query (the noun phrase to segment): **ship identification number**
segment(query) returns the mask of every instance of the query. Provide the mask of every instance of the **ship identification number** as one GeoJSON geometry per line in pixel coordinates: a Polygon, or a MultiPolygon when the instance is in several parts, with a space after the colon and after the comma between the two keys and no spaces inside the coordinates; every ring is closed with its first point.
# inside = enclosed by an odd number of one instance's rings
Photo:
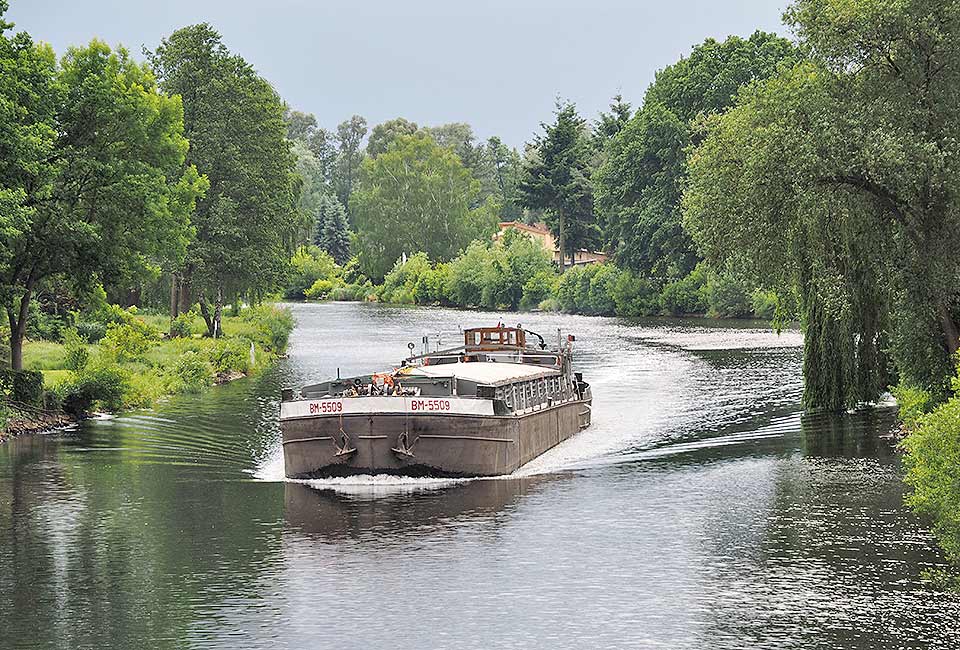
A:
{"type": "Polygon", "coordinates": [[[434,399],[426,400],[418,399],[410,400],[410,411],[449,411],[451,408],[450,400],[434,399]]]}
{"type": "Polygon", "coordinates": [[[323,402],[312,402],[309,407],[310,414],[329,413],[338,413],[343,411],[343,405],[341,401],[325,401],[323,402]]]}

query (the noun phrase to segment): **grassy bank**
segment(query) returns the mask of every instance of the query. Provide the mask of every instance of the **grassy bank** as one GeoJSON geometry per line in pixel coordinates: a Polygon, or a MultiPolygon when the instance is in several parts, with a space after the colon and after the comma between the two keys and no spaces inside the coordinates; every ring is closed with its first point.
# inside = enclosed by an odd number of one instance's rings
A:
{"type": "Polygon", "coordinates": [[[223,337],[214,339],[203,336],[205,329],[202,319],[193,312],[181,316],[172,323],[167,315],[144,314],[110,305],[91,318],[55,329],[45,339],[28,340],[24,346],[24,373],[9,373],[1,415],[4,431],[28,430],[49,420],[58,422],[64,416],[76,418],[93,411],[110,412],[132,408],[149,408],[169,395],[201,392],[214,385],[256,373],[285,351],[293,320],[288,310],[268,305],[244,309],[236,316],[223,316],[223,337]]]}

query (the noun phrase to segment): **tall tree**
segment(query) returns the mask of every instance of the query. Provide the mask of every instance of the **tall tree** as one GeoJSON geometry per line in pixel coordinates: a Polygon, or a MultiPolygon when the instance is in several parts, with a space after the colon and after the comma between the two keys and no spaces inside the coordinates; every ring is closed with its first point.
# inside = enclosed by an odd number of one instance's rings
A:
{"type": "Polygon", "coordinates": [[[722,42],[709,39],[694,48],[690,56],[660,71],[646,93],[642,107],[628,122],[629,107],[617,96],[609,114],[602,116],[596,134],[604,147],[601,164],[594,175],[597,213],[604,233],[605,244],[621,265],[664,282],[682,277],[691,271],[699,260],[689,237],[682,229],[680,204],[686,171],[686,149],[697,140],[693,123],[699,116],[721,112],[732,105],[740,88],[745,84],[770,77],[783,63],[797,60],[797,51],[789,41],[772,34],[756,32],[748,39],[732,36],[722,42]]]}
{"type": "Polygon", "coordinates": [[[68,284],[79,293],[96,282],[109,281],[146,265],[170,267],[182,254],[189,234],[189,214],[206,184],[194,168],[183,169],[187,143],[183,135],[181,100],[161,95],[150,69],[131,60],[127,52],[93,40],[88,47],[71,48],[56,67],[50,47],[33,45],[25,33],[9,39],[0,32],[0,148],[4,149],[0,168],[0,200],[5,224],[0,265],[1,290],[11,329],[11,366],[22,368],[22,346],[32,297],[46,286],[68,284]]]}
{"type": "Polygon", "coordinates": [[[332,195],[332,189],[327,182],[320,162],[301,140],[294,140],[291,149],[296,158],[296,171],[302,180],[299,198],[299,205],[301,216],[300,224],[301,228],[298,233],[296,245],[304,244],[311,237],[317,217],[322,208],[322,203],[325,198],[332,195]]]}
{"type": "Polygon", "coordinates": [[[315,226],[314,243],[322,250],[328,253],[338,264],[343,265],[350,259],[350,233],[345,209],[335,197],[329,196],[322,196],[319,202],[315,226]]]}
{"type": "Polygon", "coordinates": [[[367,158],[363,164],[361,181],[351,198],[351,209],[356,229],[356,249],[363,272],[373,279],[383,278],[401,255],[424,251],[433,260],[448,261],[477,237],[489,237],[495,229],[496,217],[489,205],[474,210],[470,207],[479,189],[479,185],[452,150],[439,146],[424,133],[411,136],[401,136],[392,148],[374,158],[367,158]]]}
{"type": "Polygon", "coordinates": [[[261,294],[281,283],[302,222],[298,208],[300,180],[295,171],[296,159],[289,146],[283,103],[272,88],[240,57],[229,53],[217,32],[205,23],[177,30],[148,56],[166,91],[183,97],[185,130],[190,142],[188,160],[204,172],[210,180],[210,190],[196,208],[196,237],[189,247],[184,273],[199,301],[210,336],[219,336],[223,302],[245,293],[261,294]]]}
{"type": "Polygon", "coordinates": [[[339,144],[334,175],[334,188],[339,199],[348,211],[349,216],[349,201],[364,155],[361,145],[367,133],[367,123],[365,119],[357,114],[337,126],[336,138],[339,144]]]}
{"type": "Polygon", "coordinates": [[[308,143],[318,127],[316,117],[312,114],[291,109],[286,106],[284,116],[287,126],[287,137],[292,140],[298,140],[304,143],[308,143]]]}
{"type": "Polygon", "coordinates": [[[373,128],[368,139],[367,148],[367,154],[374,157],[384,152],[396,141],[399,136],[406,135],[411,135],[417,132],[419,128],[416,123],[409,121],[401,117],[386,121],[377,125],[373,128]]]}
{"type": "Polygon", "coordinates": [[[523,203],[529,208],[546,210],[547,224],[558,239],[562,260],[569,256],[572,265],[577,249],[594,248],[599,243],[599,233],[593,212],[593,195],[590,180],[590,163],[592,152],[590,138],[585,120],[579,116],[573,103],[557,104],[554,124],[541,123],[544,133],[537,136],[529,147],[520,189],[523,203]]]}
{"type": "Polygon", "coordinates": [[[736,108],[708,122],[708,136],[691,159],[690,188],[685,199],[687,225],[710,259],[733,261],[768,285],[795,288],[801,299],[806,336],[804,368],[806,402],[813,407],[839,408],[874,398],[886,385],[884,352],[889,349],[902,381],[945,395],[952,364],[948,357],[958,349],[957,319],[960,314],[960,180],[960,81],[960,2],[915,0],[884,4],[866,0],[798,0],[785,14],[812,59],[744,92],[736,108]]]}
{"type": "Polygon", "coordinates": [[[609,107],[611,112],[607,113],[602,111],[595,127],[595,137],[597,140],[597,148],[602,150],[606,143],[622,131],[631,118],[632,112],[631,105],[623,99],[622,95],[617,94],[613,99],[609,107]]]}
{"type": "Polygon", "coordinates": [[[520,156],[517,151],[504,145],[499,137],[494,136],[488,139],[484,152],[484,157],[487,165],[491,171],[490,175],[494,184],[494,192],[500,206],[500,216],[506,220],[518,220],[522,215],[522,210],[519,192],[519,185],[522,168],[520,156]]]}

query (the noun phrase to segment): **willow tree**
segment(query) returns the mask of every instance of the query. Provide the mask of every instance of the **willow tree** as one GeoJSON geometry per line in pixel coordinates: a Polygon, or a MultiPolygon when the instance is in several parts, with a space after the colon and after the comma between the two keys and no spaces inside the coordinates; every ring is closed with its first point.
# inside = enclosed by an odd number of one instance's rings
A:
{"type": "Polygon", "coordinates": [[[810,60],[742,93],[737,107],[706,122],[708,137],[690,159],[690,185],[685,198],[685,224],[710,259],[735,263],[750,271],[761,286],[796,289],[801,300],[807,342],[805,352],[806,403],[813,407],[839,408],[875,398],[885,385],[886,351],[890,352],[901,380],[943,394],[958,344],[957,318],[960,313],[960,118],[960,1],[907,0],[884,4],[869,0],[798,0],[786,14],[810,60]]]}

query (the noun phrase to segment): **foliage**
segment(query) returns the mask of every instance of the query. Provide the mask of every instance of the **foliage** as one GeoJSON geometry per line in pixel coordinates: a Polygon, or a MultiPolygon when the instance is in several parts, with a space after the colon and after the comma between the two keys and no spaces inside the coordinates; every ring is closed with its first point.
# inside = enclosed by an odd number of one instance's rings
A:
{"type": "Polygon", "coordinates": [[[43,396],[43,376],[41,372],[34,370],[22,370],[0,369],[0,397],[7,397],[14,402],[25,405],[38,406],[42,404],[43,396]]]}
{"type": "Polygon", "coordinates": [[[327,196],[319,201],[317,206],[315,232],[313,241],[316,246],[330,255],[337,264],[342,265],[350,258],[350,234],[345,210],[342,204],[334,198],[327,196]]]}
{"type": "Polygon", "coordinates": [[[703,264],[699,264],[692,271],[682,278],[669,283],[662,289],[662,306],[664,312],[673,315],[700,314],[706,313],[708,309],[707,284],[709,274],[707,269],[703,264]]]}
{"type": "Polygon", "coordinates": [[[602,164],[595,174],[597,210],[603,226],[606,243],[621,265],[662,281],[676,281],[692,271],[698,260],[689,237],[681,227],[681,194],[686,172],[686,148],[697,139],[691,122],[703,114],[722,112],[732,105],[739,89],[745,84],[770,77],[782,64],[796,60],[797,52],[787,39],[758,31],[746,40],[733,35],[721,43],[711,39],[693,48],[691,55],[660,71],[646,92],[643,107],[624,125],[624,117],[630,109],[613,105],[613,113],[600,122],[598,132],[607,143],[602,164]]]}
{"type": "Polygon", "coordinates": [[[219,33],[205,23],[177,30],[147,56],[166,92],[184,97],[183,129],[190,141],[188,162],[197,166],[209,178],[210,190],[198,203],[193,221],[197,234],[188,249],[183,273],[196,293],[210,336],[221,334],[221,307],[235,296],[249,291],[267,291],[279,286],[286,274],[286,266],[304,221],[298,209],[301,181],[296,172],[296,158],[286,137],[285,107],[270,84],[256,73],[250,64],[224,47],[219,33]]]}
{"type": "Polygon", "coordinates": [[[315,296],[307,296],[306,291],[312,287],[317,281],[322,280],[330,282],[331,287],[337,285],[342,273],[335,260],[326,252],[315,246],[298,247],[290,262],[291,273],[284,290],[284,297],[291,299],[313,298],[315,296]]]}
{"type": "Polygon", "coordinates": [[[242,337],[231,337],[217,340],[208,352],[208,359],[215,373],[219,374],[240,373],[246,374],[250,369],[250,351],[251,341],[242,337]]]}
{"type": "Polygon", "coordinates": [[[957,1],[877,3],[867,0],[798,0],[786,14],[811,59],[741,93],[737,107],[706,122],[707,136],[691,159],[685,223],[712,263],[732,260],[760,286],[784,295],[796,292],[805,333],[805,402],[810,406],[836,409],[875,399],[887,384],[888,352],[902,380],[943,399],[950,370],[949,355],[957,349],[960,260],[960,200],[954,190],[960,180],[960,150],[950,144],[960,137],[960,102],[955,101],[960,73],[960,52],[953,45],[960,30],[957,1]]]}
{"type": "Polygon", "coordinates": [[[615,313],[620,316],[634,317],[639,316],[649,316],[660,312],[663,300],[656,290],[655,286],[649,279],[639,276],[628,270],[622,270],[612,285],[611,297],[613,301],[615,313]]]}
{"type": "Polygon", "coordinates": [[[241,320],[253,326],[254,334],[253,339],[259,341],[269,350],[277,354],[282,354],[286,349],[290,334],[295,326],[295,321],[289,308],[266,304],[244,310],[240,316],[241,320]]]}
{"type": "Polygon", "coordinates": [[[30,298],[48,282],[67,282],[80,292],[99,279],[129,277],[151,267],[168,265],[182,255],[189,232],[189,213],[207,185],[194,168],[183,168],[188,143],[183,136],[183,114],[180,99],[161,95],[150,68],[135,62],[122,47],[114,51],[97,40],[88,46],[70,49],[57,66],[49,46],[34,46],[27,35],[21,33],[12,40],[0,34],[1,105],[13,110],[1,110],[0,200],[5,244],[0,259],[0,274],[5,280],[0,289],[12,327],[11,364],[22,367],[22,342],[28,321],[30,298]]]}
{"type": "Polygon", "coordinates": [[[213,385],[215,372],[211,363],[198,352],[189,350],[181,354],[167,372],[166,379],[168,390],[173,393],[199,393],[213,385]]]}
{"type": "Polygon", "coordinates": [[[585,120],[578,115],[574,103],[557,104],[554,124],[541,124],[544,134],[537,135],[530,147],[520,187],[523,204],[529,208],[546,210],[547,224],[557,238],[561,252],[572,259],[577,249],[595,249],[600,240],[600,232],[594,216],[592,187],[590,181],[590,165],[592,150],[585,120]]]}
{"type": "Polygon", "coordinates": [[[907,431],[914,431],[923,417],[931,411],[936,405],[932,395],[924,389],[900,383],[896,386],[890,388],[891,394],[895,397],[898,407],[898,416],[907,431]]]}
{"type": "Polygon", "coordinates": [[[195,312],[191,310],[180,314],[171,321],[170,328],[170,334],[171,338],[190,338],[193,334],[193,328],[196,317],[195,312]]]}
{"type": "Polygon", "coordinates": [[[65,353],[64,366],[71,371],[81,371],[87,364],[90,358],[90,354],[86,344],[81,338],[76,329],[72,329],[65,332],[63,339],[65,353]]]}
{"type": "Polygon", "coordinates": [[[107,326],[107,332],[101,344],[105,350],[110,351],[120,362],[138,360],[161,338],[161,333],[140,319],[133,318],[129,323],[122,324],[112,323],[107,326]]]}
{"type": "Polygon", "coordinates": [[[750,294],[742,280],[729,273],[710,273],[705,288],[709,316],[719,318],[740,318],[749,317],[753,312],[750,294]]]}
{"type": "Polygon", "coordinates": [[[128,389],[129,376],[123,369],[115,365],[97,363],[87,365],[81,370],[75,373],[72,379],[60,385],[57,389],[65,412],[75,415],[82,415],[97,407],[110,411],[118,410],[123,406],[124,396],[128,389]]]}
{"type": "Polygon", "coordinates": [[[361,147],[362,142],[367,132],[367,122],[362,116],[354,115],[349,119],[339,124],[336,130],[336,140],[339,145],[336,155],[333,173],[333,184],[335,192],[342,205],[349,208],[353,219],[352,210],[349,203],[364,159],[363,151],[361,147]]]}
{"type": "Polygon", "coordinates": [[[361,267],[370,278],[383,278],[403,253],[412,254],[422,250],[432,259],[443,261],[449,260],[476,238],[485,238],[491,234],[495,226],[494,206],[487,205],[476,209],[469,208],[480,187],[453,152],[440,146],[424,135],[399,136],[389,151],[363,162],[360,184],[351,197],[350,212],[357,232],[355,245],[361,267]]]}
{"type": "Polygon", "coordinates": [[[408,135],[412,135],[418,132],[419,128],[416,123],[409,121],[401,117],[386,121],[377,125],[372,129],[368,139],[366,151],[369,156],[374,157],[386,152],[395,141],[401,136],[408,135]]]}
{"type": "MultiPolygon", "coordinates": [[[[949,557],[956,562],[960,562],[960,492],[957,488],[960,483],[960,395],[956,395],[926,415],[916,415],[930,404],[924,400],[925,394],[914,389],[906,393],[910,398],[901,408],[902,413],[905,405],[913,424],[914,430],[902,443],[905,450],[906,481],[913,489],[907,500],[918,511],[931,517],[934,522],[934,532],[949,557]]],[[[954,390],[960,388],[960,374],[953,381],[954,390]]]]}
{"type": "Polygon", "coordinates": [[[558,277],[556,273],[553,269],[542,269],[533,274],[522,286],[522,294],[519,306],[520,309],[529,310],[536,308],[544,301],[550,298],[555,294],[558,277]]]}

